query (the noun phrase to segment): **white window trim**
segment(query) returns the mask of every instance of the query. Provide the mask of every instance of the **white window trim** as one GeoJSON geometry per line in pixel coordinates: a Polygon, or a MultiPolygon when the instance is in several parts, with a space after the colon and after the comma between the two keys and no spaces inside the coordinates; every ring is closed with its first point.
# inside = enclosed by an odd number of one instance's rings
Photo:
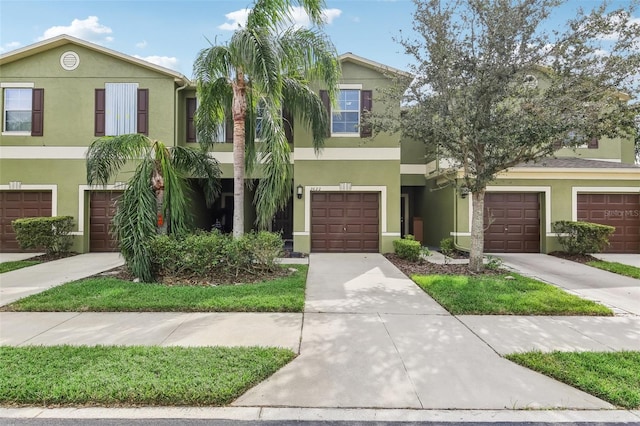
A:
{"type": "MultiPolygon", "coordinates": [[[[360,138],[360,131],[353,133],[333,133],[333,108],[332,106],[330,115],[330,119],[331,137],[340,138],[360,138]]],[[[360,84],[349,83],[351,84],[338,84],[338,90],[357,90],[362,91],[364,85],[360,84]]],[[[361,117],[361,104],[358,110],[358,126],[359,128],[361,117]]]]}
{"type": "MultiPolygon", "coordinates": [[[[6,111],[5,109],[4,90],[2,90],[2,102],[3,106],[2,115],[2,131],[0,134],[3,136],[31,136],[31,131],[6,131],[5,128],[6,125],[5,120],[5,115],[6,111]]],[[[5,89],[5,88],[24,89],[31,89],[35,88],[35,83],[31,82],[0,82],[0,88],[5,89]]]]}

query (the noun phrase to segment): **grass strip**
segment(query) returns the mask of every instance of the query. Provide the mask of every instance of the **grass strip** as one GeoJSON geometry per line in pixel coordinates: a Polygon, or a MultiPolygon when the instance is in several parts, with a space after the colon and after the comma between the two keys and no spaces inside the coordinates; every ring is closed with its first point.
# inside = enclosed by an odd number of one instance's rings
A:
{"type": "Polygon", "coordinates": [[[597,303],[583,299],[565,292],[558,288],[542,282],[516,274],[509,274],[514,279],[507,279],[505,275],[460,276],[452,275],[415,275],[411,278],[423,289],[453,315],[474,314],[481,315],[485,314],[494,315],[594,315],[609,316],[613,315],[612,311],[606,307],[597,303]]]}
{"type": "Polygon", "coordinates": [[[22,261],[9,261],[0,263],[0,274],[3,273],[8,272],[26,267],[32,266],[41,263],[40,261],[20,260],[22,261]]]}
{"type": "Polygon", "coordinates": [[[599,261],[589,261],[587,265],[600,269],[633,278],[640,279],[640,268],[629,265],[622,264],[617,262],[599,261]]]}
{"type": "Polygon", "coordinates": [[[171,286],[155,283],[135,283],[107,277],[89,278],[65,284],[17,301],[3,308],[7,311],[72,312],[88,311],[95,312],[302,312],[304,305],[304,296],[308,266],[304,265],[294,265],[297,271],[288,276],[253,284],[210,286],[171,286]]]}
{"type": "Polygon", "coordinates": [[[101,405],[106,406],[125,405],[199,406],[228,404],[254,385],[265,379],[294,358],[295,354],[289,350],[277,348],[233,348],[213,347],[191,348],[174,347],[70,346],[56,346],[0,347],[0,403],[23,405],[101,405]]]}
{"type": "Polygon", "coordinates": [[[505,357],[512,361],[565,383],[613,404],[617,406],[629,409],[640,409],[640,352],[634,351],[608,352],[555,352],[549,353],[534,352],[510,354],[505,357]]]}

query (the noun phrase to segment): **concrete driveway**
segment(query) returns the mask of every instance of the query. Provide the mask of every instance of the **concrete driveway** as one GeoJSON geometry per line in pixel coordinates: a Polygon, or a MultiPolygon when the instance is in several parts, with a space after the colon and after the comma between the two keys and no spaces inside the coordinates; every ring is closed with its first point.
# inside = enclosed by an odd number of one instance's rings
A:
{"type": "Polygon", "coordinates": [[[605,271],[575,262],[543,254],[512,253],[496,255],[503,260],[505,265],[525,275],[534,277],[557,286],[584,298],[599,302],[610,307],[618,314],[627,314],[640,315],[640,280],[605,271]]]}
{"type": "Polygon", "coordinates": [[[300,356],[234,402],[238,406],[377,408],[483,409],[551,408],[555,407],[589,409],[596,408],[612,408],[610,404],[505,360],[460,321],[449,314],[380,254],[311,254],[300,356]]]}
{"type": "Polygon", "coordinates": [[[55,286],[68,282],[83,278],[123,265],[124,261],[119,253],[88,253],[48,262],[4,273],[0,277],[0,305],[8,304],[27,296],[41,292],[55,286]]]}
{"type": "Polygon", "coordinates": [[[593,254],[593,256],[599,259],[610,262],[615,262],[632,266],[640,268],[640,254],[626,254],[604,253],[599,253],[597,254],[593,254]]]}

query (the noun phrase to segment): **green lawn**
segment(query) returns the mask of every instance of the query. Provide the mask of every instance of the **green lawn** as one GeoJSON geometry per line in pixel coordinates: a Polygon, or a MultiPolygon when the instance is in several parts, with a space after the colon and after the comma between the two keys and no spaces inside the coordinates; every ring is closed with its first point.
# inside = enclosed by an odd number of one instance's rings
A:
{"type": "Polygon", "coordinates": [[[615,262],[601,261],[592,261],[587,263],[587,265],[611,272],[630,277],[640,279],[640,268],[615,262]]]}
{"type": "Polygon", "coordinates": [[[21,260],[23,261],[9,261],[0,263],[0,274],[3,273],[35,265],[41,263],[40,261],[21,260]]]}
{"type": "Polygon", "coordinates": [[[506,358],[517,363],[568,384],[620,407],[631,409],[640,409],[640,352],[621,351],[623,352],[554,352],[550,353],[532,352],[507,355],[506,358]]]}
{"type": "Polygon", "coordinates": [[[218,347],[188,348],[175,347],[57,346],[48,347],[32,346],[28,347],[0,347],[0,404],[39,405],[146,405],[185,406],[218,405],[228,404],[254,385],[265,379],[294,358],[295,354],[289,350],[277,348],[226,348],[218,347]]]}
{"type": "Polygon", "coordinates": [[[92,278],[75,281],[17,301],[3,309],[11,311],[80,311],[135,312],[139,311],[174,312],[302,312],[304,305],[304,297],[308,265],[295,265],[296,272],[289,276],[253,284],[213,286],[169,286],[161,284],[143,283],[135,283],[107,277],[92,278]]]}
{"type": "Polygon", "coordinates": [[[453,275],[430,275],[426,276],[414,275],[413,280],[448,311],[455,315],[469,314],[488,315],[602,315],[609,316],[614,314],[607,307],[569,294],[553,286],[515,274],[509,274],[516,279],[507,280],[504,275],[457,276],[453,275]]]}

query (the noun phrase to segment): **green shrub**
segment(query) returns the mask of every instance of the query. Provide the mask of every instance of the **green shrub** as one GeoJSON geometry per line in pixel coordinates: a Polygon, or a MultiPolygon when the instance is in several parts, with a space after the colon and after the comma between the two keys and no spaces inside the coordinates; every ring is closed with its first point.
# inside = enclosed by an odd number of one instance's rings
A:
{"type": "Polygon", "coordinates": [[[455,249],[454,242],[453,238],[449,237],[445,238],[440,241],[440,251],[443,255],[448,256],[449,256],[453,253],[455,249]]]}
{"type": "Polygon", "coordinates": [[[597,253],[603,251],[609,244],[608,238],[615,232],[615,227],[587,222],[558,221],[553,224],[554,232],[558,233],[558,239],[564,251],[573,254],[578,254],[597,253]]]}
{"type": "Polygon", "coordinates": [[[214,230],[210,232],[198,232],[182,238],[172,235],[157,236],[151,243],[152,263],[156,274],[162,276],[193,276],[206,277],[213,274],[225,276],[236,276],[242,272],[253,274],[275,270],[277,266],[276,259],[281,256],[284,244],[279,234],[267,232],[249,233],[237,239],[214,230]]]}
{"type": "Polygon", "coordinates": [[[71,233],[74,225],[72,216],[59,216],[55,217],[39,217],[16,219],[11,223],[16,233],[16,238],[21,249],[42,249],[48,254],[55,255],[68,252],[71,247],[73,240],[71,233]]]}
{"type": "Polygon", "coordinates": [[[395,254],[404,259],[411,261],[419,261],[422,250],[422,247],[419,241],[414,240],[405,238],[406,239],[399,239],[393,241],[394,250],[395,254]]]}

